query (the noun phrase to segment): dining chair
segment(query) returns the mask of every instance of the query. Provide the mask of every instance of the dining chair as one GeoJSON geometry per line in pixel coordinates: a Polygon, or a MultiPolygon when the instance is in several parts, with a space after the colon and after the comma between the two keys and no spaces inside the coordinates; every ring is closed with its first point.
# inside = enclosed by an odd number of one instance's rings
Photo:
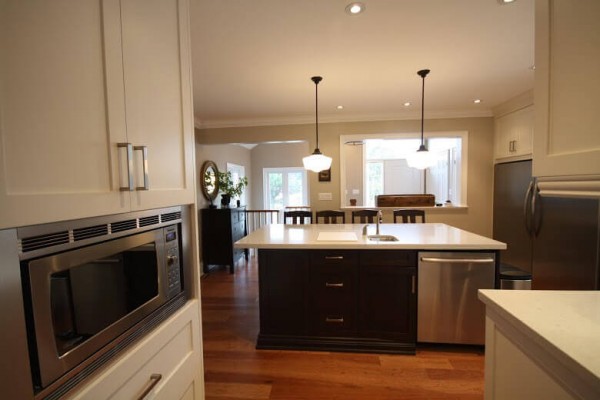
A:
{"type": "Polygon", "coordinates": [[[426,222],[425,218],[425,214],[424,210],[412,209],[401,209],[395,210],[393,212],[394,223],[398,223],[399,216],[401,218],[403,223],[417,223],[417,217],[420,217],[422,223],[426,222]]]}
{"type": "Polygon", "coordinates": [[[364,210],[360,210],[352,211],[352,223],[356,223],[355,219],[358,218],[360,223],[374,223],[376,218],[378,214],[378,210],[374,209],[362,209],[364,210]]]}
{"type": "Polygon", "coordinates": [[[284,211],[284,224],[308,224],[312,223],[313,219],[313,215],[311,211],[284,211]],[[288,222],[288,220],[291,221],[292,222],[288,222]]]}
{"type": "Polygon", "coordinates": [[[322,218],[324,224],[335,224],[340,223],[345,224],[345,212],[340,210],[322,210],[316,212],[315,217],[315,221],[318,225],[319,221],[319,218],[322,218]],[[338,222],[338,218],[341,219],[341,222],[338,222]]]}

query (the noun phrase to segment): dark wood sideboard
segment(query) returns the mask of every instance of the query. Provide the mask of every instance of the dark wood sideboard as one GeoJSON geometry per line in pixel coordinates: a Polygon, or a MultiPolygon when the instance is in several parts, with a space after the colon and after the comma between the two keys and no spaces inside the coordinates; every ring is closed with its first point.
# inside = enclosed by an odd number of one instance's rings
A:
{"type": "Polygon", "coordinates": [[[248,249],[233,249],[233,243],[247,235],[246,218],[246,212],[245,207],[239,207],[237,208],[207,208],[201,210],[202,251],[203,255],[203,269],[205,273],[209,271],[211,265],[228,265],[230,273],[234,273],[234,264],[243,254],[248,261],[248,249]]]}

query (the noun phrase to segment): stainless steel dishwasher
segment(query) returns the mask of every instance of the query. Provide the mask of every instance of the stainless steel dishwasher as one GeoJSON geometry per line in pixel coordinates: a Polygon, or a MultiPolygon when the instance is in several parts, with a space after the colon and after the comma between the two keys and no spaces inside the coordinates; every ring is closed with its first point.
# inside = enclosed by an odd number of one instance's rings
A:
{"type": "Polygon", "coordinates": [[[475,344],[482,345],[485,341],[485,306],[477,299],[477,290],[483,288],[494,288],[495,278],[495,253],[465,252],[420,252],[418,267],[418,321],[417,338],[418,342],[463,344],[475,344]]]}

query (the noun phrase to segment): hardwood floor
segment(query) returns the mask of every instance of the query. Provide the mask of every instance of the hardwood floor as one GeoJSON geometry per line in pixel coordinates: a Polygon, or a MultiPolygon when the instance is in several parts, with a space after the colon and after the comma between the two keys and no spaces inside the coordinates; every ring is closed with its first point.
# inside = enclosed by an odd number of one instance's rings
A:
{"type": "Polygon", "coordinates": [[[341,399],[346,400],[391,400],[395,399],[422,400],[454,399],[458,400],[483,399],[483,372],[484,364],[483,349],[479,348],[456,346],[418,346],[417,356],[295,351],[255,350],[255,343],[259,328],[257,258],[252,256],[249,262],[239,261],[232,276],[225,267],[217,267],[201,280],[204,357],[206,400],[248,399],[299,400],[341,399]]]}

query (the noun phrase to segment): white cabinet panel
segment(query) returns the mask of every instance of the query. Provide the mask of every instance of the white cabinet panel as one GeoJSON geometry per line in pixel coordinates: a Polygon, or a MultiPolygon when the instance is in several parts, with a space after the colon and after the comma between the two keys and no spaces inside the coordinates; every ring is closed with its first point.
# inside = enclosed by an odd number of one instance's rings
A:
{"type": "Polygon", "coordinates": [[[534,93],[535,97],[536,115],[534,143],[533,174],[540,177],[564,177],[577,176],[600,180],[600,114],[597,109],[600,102],[600,11],[600,3],[596,0],[583,0],[575,2],[550,0],[536,0],[536,64],[534,93]]]}
{"type": "Polygon", "coordinates": [[[87,1],[58,0],[54,1],[6,2],[0,14],[0,133],[0,228],[87,216],[92,209],[97,213],[114,213],[129,209],[129,196],[119,193],[117,169],[118,151],[113,144],[126,139],[123,99],[122,79],[115,78],[107,68],[104,51],[105,27],[110,29],[120,10],[109,7],[103,11],[102,1],[87,1]]]}
{"type": "MultiPolygon", "coordinates": [[[[135,146],[147,146],[148,191],[136,190],[132,196],[132,209],[156,208],[174,204],[192,203],[194,199],[193,183],[193,127],[188,5],[187,1],[167,0],[121,0],[123,56],[128,141],[135,146]]],[[[134,182],[136,187],[144,186],[143,169],[141,151],[134,151],[134,182]]]]}
{"type": "Polygon", "coordinates": [[[0,228],[5,228],[194,202],[193,129],[189,26],[189,4],[187,0],[103,0],[58,0],[51,1],[4,2],[0,21],[0,228]],[[133,151],[132,163],[133,191],[119,190],[128,184],[127,150],[118,146],[119,142],[147,148],[148,190],[142,190],[144,166],[140,151],[133,151]]]}
{"type": "Polygon", "coordinates": [[[199,316],[199,301],[191,300],[180,310],[136,345],[127,353],[104,370],[92,381],[84,384],[83,388],[72,395],[71,399],[136,399],[154,383],[146,398],[170,400],[175,399],[203,399],[201,339],[199,316]],[[160,380],[152,379],[153,374],[160,374],[160,380]]]}
{"type": "Polygon", "coordinates": [[[526,107],[509,113],[496,118],[495,123],[495,157],[497,160],[509,157],[517,157],[530,155],[532,152],[532,147],[534,120],[534,113],[533,104],[526,107]]]}

